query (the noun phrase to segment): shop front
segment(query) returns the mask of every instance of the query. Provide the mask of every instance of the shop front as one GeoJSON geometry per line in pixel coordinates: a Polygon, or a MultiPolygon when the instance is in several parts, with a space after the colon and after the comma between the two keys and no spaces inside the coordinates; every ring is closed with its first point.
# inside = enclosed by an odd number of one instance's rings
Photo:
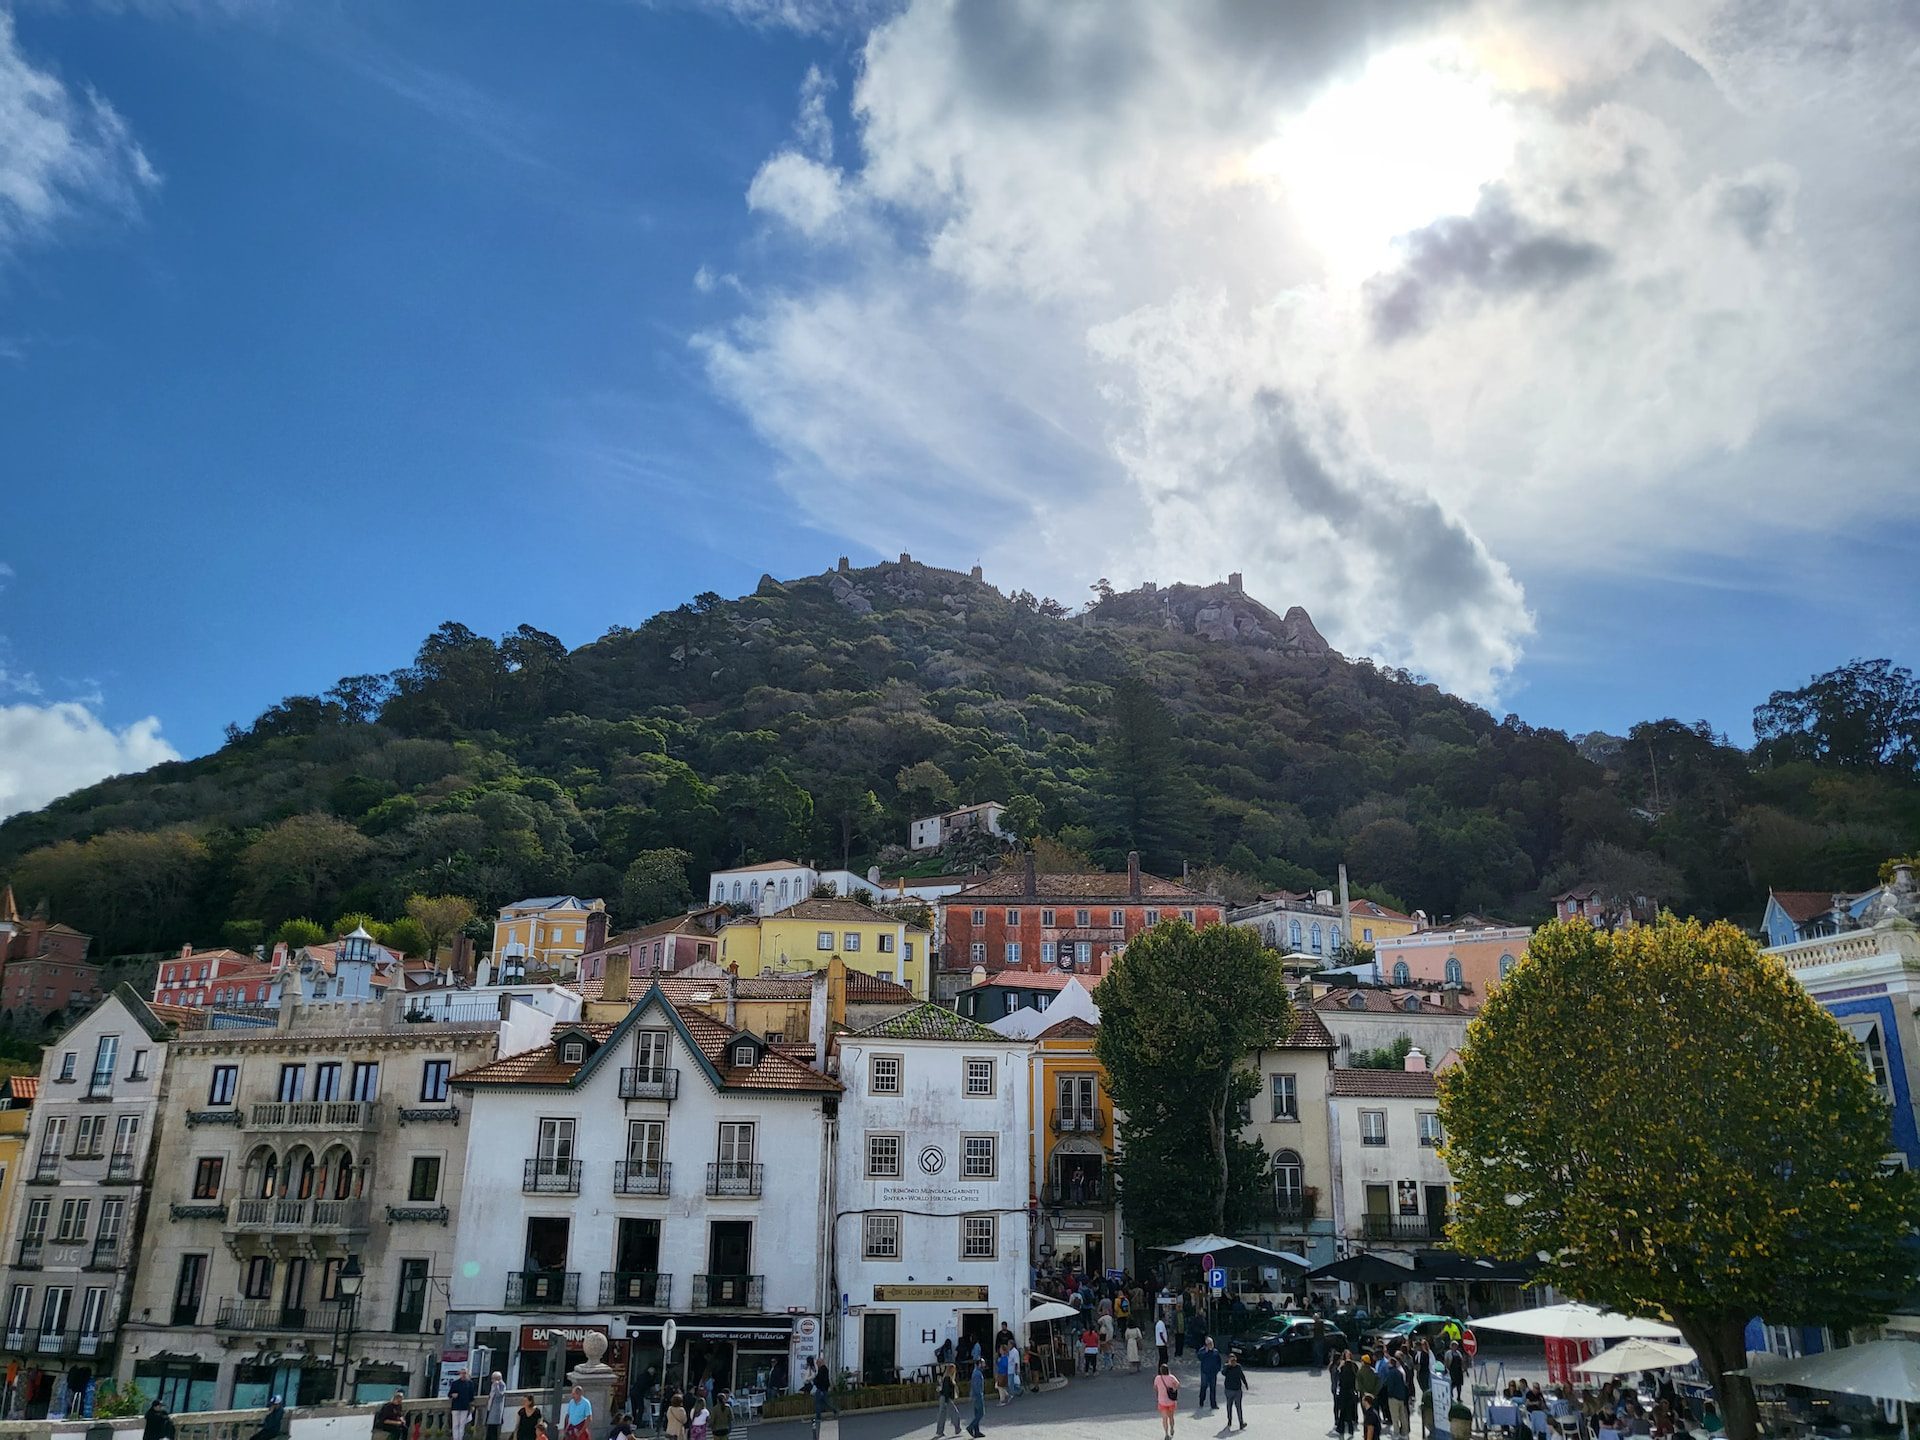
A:
{"type": "Polygon", "coordinates": [[[794,1386],[796,1321],[818,1335],[815,1317],[765,1316],[726,1322],[707,1315],[674,1316],[675,1340],[671,1354],[662,1347],[665,1317],[655,1314],[629,1316],[627,1325],[630,1360],[626,1371],[637,1395],[655,1384],[684,1393],[711,1378],[716,1389],[764,1395],[784,1394],[794,1386]]]}
{"type": "Polygon", "coordinates": [[[624,1338],[614,1338],[611,1325],[604,1323],[581,1323],[569,1325],[547,1324],[524,1324],[519,1327],[513,1373],[514,1388],[538,1390],[547,1383],[549,1353],[557,1347],[564,1349],[564,1371],[587,1364],[584,1342],[587,1335],[596,1333],[609,1341],[603,1362],[615,1371],[617,1377],[611,1401],[616,1411],[625,1406],[630,1357],[630,1342],[624,1338]]]}

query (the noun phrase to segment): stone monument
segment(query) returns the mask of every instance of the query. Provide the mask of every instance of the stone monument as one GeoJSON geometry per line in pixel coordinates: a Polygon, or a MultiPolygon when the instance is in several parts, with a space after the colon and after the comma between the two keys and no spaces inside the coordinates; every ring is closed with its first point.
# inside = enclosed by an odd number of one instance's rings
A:
{"type": "Polygon", "coordinates": [[[589,1332],[582,1337],[581,1346],[587,1362],[568,1371],[569,1384],[580,1388],[593,1407],[593,1416],[590,1426],[593,1433],[604,1434],[612,1427],[611,1399],[616,1372],[602,1361],[609,1345],[607,1337],[597,1332],[589,1332]]]}

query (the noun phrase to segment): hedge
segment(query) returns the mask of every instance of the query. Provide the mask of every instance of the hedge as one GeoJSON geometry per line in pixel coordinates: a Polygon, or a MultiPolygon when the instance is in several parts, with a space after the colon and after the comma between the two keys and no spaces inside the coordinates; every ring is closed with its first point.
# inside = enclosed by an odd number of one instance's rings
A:
{"type": "MultiPolygon", "coordinates": [[[[842,1412],[898,1406],[932,1405],[937,1399],[936,1385],[930,1381],[866,1386],[834,1393],[834,1403],[842,1412]]],[[[811,1390],[769,1399],[760,1411],[762,1418],[773,1419],[810,1416],[814,1407],[811,1390]]]]}

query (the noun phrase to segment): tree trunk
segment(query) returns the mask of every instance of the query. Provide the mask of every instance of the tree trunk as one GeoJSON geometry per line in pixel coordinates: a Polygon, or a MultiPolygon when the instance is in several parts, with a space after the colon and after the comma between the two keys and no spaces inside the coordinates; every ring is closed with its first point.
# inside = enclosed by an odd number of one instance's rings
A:
{"type": "Polygon", "coordinates": [[[1673,1320],[1695,1352],[1721,1410],[1727,1440],[1756,1440],[1758,1429],[1757,1398],[1749,1376],[1729,1372],[1747,1367],[1746,1316],[1734,1313],[1707,1314],[1677,1313],[1673,1320]]]}
{"type": "Polygon", "coordinates": [[[1226,1114],[1230,1099],[1229,1086],[1222,1086],[1217,1104],[1209,1115],[1209,1139],[1216,1166],[1216,1186],[1214,1194],[1214,1233],[1225,1234],[1224,1220],[1228,1186],[1228,1168],[1226,1138],[1226,1114]]]}

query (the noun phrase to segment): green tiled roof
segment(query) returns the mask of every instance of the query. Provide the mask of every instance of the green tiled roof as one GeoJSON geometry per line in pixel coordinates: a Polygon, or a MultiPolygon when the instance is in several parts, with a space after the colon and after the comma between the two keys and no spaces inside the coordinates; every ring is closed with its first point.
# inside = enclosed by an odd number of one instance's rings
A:
{"type": "Polygon", "coordinates": [[[941,1040],[1002,1044],[1007,1043],[1007,1037],[985,1026],[963,1017],[951,1010],[930,1002],[925,1002],[856,1032],[859,1037],[941,1040]]]}

